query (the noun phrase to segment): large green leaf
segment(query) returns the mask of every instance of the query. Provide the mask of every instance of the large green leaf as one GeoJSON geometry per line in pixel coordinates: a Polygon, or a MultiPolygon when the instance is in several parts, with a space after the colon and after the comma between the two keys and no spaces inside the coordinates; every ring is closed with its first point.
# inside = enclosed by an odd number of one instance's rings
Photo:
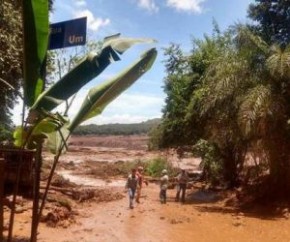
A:
{"type": "Polygon", "coordinates": [[[117,35],[105,38],[103,46],[99,54],[91,53],[80,62],[77,66],[64,76],[56,83],[41,95],[35,104],[31,109],[37,109],[39,110],[44,109],[50,111],[76,93],[86,84],[101,73],[111,62],[116,61],[120,59],[117,53],[122,53],[129,48],[134,44],[141,43],[150,43],[154,41],[151,39],[143,39],[121,38],[120,35],[117,35]]]}
{"type": "Polygon", "coordinates": [[[48,44],[49,27],[48,10],[48,0],[24,0],[23,3],[23,15],[24,37],[24,100],[26,105],[32,106],[35,101],[43,89],[43,81],[41,78],[41,71],[43,67],[48,44]]]}
{"type": "Polygon", "coordinates": [[[23,128],[22,126],[17,126],[19,127],[16,127],[13,133],[14,145],[17,147],[22,147],[24,144],[25,140],[27,137],[27,133],[23,128]]]}
{"type": "Polygon", "coordinates": [[[68,128],[69,130],[73,131],[80,123],[101,113],[105,107],[125,90],[131,85],[141,76],[150,69],[157,56],[157,52],[155,48],[153,48],[143,53],[143,54],[138,61],[137,61],[128,68],[118,75],[112,79],[105,83],[90,90],[82,105],[80,110],[71,123],[68,128]]]}
{"type": "Polygon", "coordinates": [[[17,127],[14,132],[13,135],[14,141],[14,145],[18,147],[22,147],[25,143],[28,149],[35,149],[38,141],[47,137],[48,135],[49,134],[54,132],[64,125],[63,121],[62,120],[58,120],[55,118],[50,117],[46,117],[39,122],[32,126],[26,127],[25,129],[21,126],[17,127]]]}
{"type": "Polygon", "coordinates": [[[66,152],[66,142],[70,134],[69,130],[67,128],[67,124],[65,124],[59,130],[52,132],[47,133],[46,135],[48,139],[47,140],[47,146],[49,149],[51,153],[56,154],[60,151],[62,152],[66,152]]]}
{"type": "Polygon", "coordinates": [[[105,38],[104,41],[103,48],[110,46],[117,52],[121,54],[123,53],[133,45],[139,43],[155,43],[156,41],[156,40],[149,38],[136,38],[120,37],[120,33],[116,35],[110,36],[105,38]]]}

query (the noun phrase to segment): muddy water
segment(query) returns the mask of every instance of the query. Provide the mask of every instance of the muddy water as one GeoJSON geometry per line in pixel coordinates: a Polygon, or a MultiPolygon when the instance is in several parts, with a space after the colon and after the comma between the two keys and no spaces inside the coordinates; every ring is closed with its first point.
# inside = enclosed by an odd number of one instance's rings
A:
{"type": "Polygon", "coordinates": [[[124,179],[120,179],[106,180],[89,177],[84,176],[74,175],[71,171],[67,170],[61,170],[57,172],[57,173],[70,181],[78,185],[93,187],[124,187],[126,182],[124,179]]]}

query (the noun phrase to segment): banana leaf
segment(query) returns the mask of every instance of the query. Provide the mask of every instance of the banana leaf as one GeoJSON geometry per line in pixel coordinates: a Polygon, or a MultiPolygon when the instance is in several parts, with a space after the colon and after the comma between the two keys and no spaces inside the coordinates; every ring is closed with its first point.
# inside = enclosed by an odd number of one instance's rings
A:
{"type": "Polygon", "coordinates": [[[111,36],[104,39],[104,43],[100,53],[96,54],[95,53],[91,53],[80,62],[79,64],[42,94],[33,106],[32,109],[40,110],[42,109],[50,111],[69,98],[76,93],[86,84],[101,73],[111,62],[120,60],[120,59],[117,53],[121,54],[133,45],[137,43],[150,43],[154,41],[151,39],[141,38],[137,39],[129,38],[123,38],[118,35],[111,36]]]}
{"type": "Polygon", "coordinates": [[[17,127],[14,132],[13,135],[14,141],[14,145],[18,147],[22,147],[25,143],[26,144],[26,148],[31,149],[35,149],[37,145],[37,142],[44,139],[49,136],[48,135],[48,134],[56,132],[60,127],[64,126],[64,124],[62,120],[57,120],[56,118],[46,117],[39,122],[33,126],[32,126],[25,128],[21,126],[17,127]]]}
{"type": "Polygon", "coordinates": [[[156,40],[149,38],[120,38],[120,34],[116,34],[116,35],[109,36],[104,38],[104,41],[103,48],[110,46],[117,52],[120,54],[122,54],[128,49],[135,44],[140,43],[156,43],[156,40]]]}
{"type": "Polygon", "coordinates": [[[67,124],[64,124],[59,130],[52,132],[50,132],[46,134],[47,138],[47,146],[52,154],[56,154],[60,151],[63,153],[65,153],[67,149],[66,141],[70,135],[70,131],[67,128],[67,124]]]}
{"type": "Polygon", "coordinates": [[[17,147],[21,147],[23,146],[25,141],[27,137],[27,133],[22,126],[17,126],[19,127],[16,127],[13,133],[14,145],[17,147]]]}
{"type": "Polygon", "coordinates": [[[48,45],[49,25],[49,19],[48,0],[24,0],[23,3],[23,17],[24,39],[24,101],[27,106],[31,107],[37,98],[43,90],[44,82],[41,76],[42,76],[41,69],[42,71],[45,64],[45,58],[48,45]]]}
{"type": "Polygon", "coordinates": [[[125,90],[130,86],[141,76],[150,69],[157,56],[157,52],[155,48],[152,48],[141,55],[140,59],[133,64],[131,66],[115,77],[99,86],[91,89],[85,99],[78,113],[74,118],[68,127],[68,129],[72,132],[80,123],[101,113],[107,105],[117,97],[125,90]]]}

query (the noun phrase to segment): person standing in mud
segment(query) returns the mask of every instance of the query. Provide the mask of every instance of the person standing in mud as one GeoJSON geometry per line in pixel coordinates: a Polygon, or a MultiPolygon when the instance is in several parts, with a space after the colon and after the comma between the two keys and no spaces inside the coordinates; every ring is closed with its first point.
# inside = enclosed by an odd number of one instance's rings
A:
{"type": "Polygon", "coordinates": [[[176,177],[177,181],[177,191],[175,201],[178,202],[179,202],[180,198],[180,191],[181,193],[181,202],[184,203],[185,201],[185,197],[187,185],[187,183],[189,179],[187,172],[186,173],[185,169],[181,169],[181,170],[180,174],[176,177]]]}
{"type": "Polygon", "coordinates": [[[160,179],[160,202],[164,204],[166,204],[167,196],[167,191],[169,180],[169,178],[167,174],[167,170],[165,168],[162,172],[162,175],[160,179]]]}
{"type": "Polygon", "coordinates": [[[128,177],[125,187],[128,191],[129,199],[129,206],[132,210],[134,207],[134,199],[137,188],[139,185],[139,179],[136,173],[136,169],[132,169],[131,172],[131,173],[128,177]]]}
{"type": "Polygon", "coordinates": [[[137,172],[136,174],[139,180],[139,183],[137,187],[136,202],[139,203],[140,203],[141,192],[143,184],[143,181],[147,186],[148,184],[146,180],[144,180],[143,174],[143,170],[144,170],[142,166],[140,166],[137,168],[137,172]]]}

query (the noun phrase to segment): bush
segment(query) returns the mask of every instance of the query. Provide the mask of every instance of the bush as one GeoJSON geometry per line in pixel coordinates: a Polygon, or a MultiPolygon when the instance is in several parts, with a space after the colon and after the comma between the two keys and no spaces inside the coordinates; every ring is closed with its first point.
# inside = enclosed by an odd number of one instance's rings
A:
{"type": "Polygon", "coordinates": [[[223,179],[223,162],[220,156],[218,148],[206,140],[200,139],[193,148],[193,154],[201,157],[202,161],[201,161],[200,165],[203,171],[203,178],[207,181],[214,185],[216,185],[220,183],[223,179]]]}
{"type": "Polygon", "coordinates": [[[163,128],[161,124],[151,129],[149,133],[148,148],[150,150],[157,150],[161,148],[162,144],[162,137],[164,136],[163,132],[163,128]]]}
{"type": "Polygon", "coordinates": [[[149,176],[156,177],[161,176],[162,170],[165,169],[168,171],[168,175],[171,176],[175,176],[177,172],[176,170],[170,162],[165,158],[161,157],[157,157],[152,160],[148,161],[145,165],[145,170],[146,174],[151,175],[149,176]]]}

